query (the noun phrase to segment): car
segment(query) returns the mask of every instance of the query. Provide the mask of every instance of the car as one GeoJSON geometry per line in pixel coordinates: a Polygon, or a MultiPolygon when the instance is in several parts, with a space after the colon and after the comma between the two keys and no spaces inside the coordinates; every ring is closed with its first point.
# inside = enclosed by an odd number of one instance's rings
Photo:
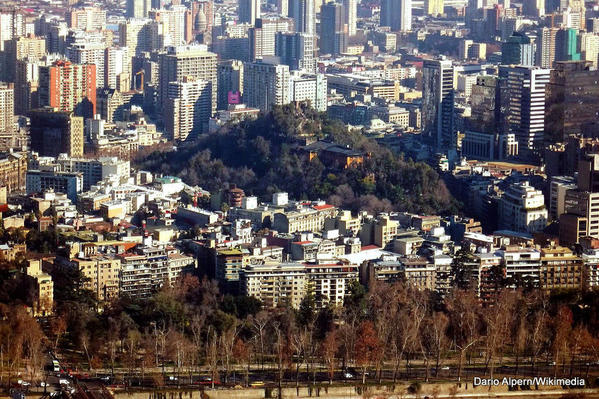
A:
{"type": "Polygon", "coordinates": [[[441,370],[450,370],[450,367],[448,366],[445,366],[441,367],[441,370]]]}
{"type": "Polygon", "coordinates": [[[61,378],[60,380],[59,378],[59,384],[62,385],[70,385],[70,381],[66,379],[61,378]]]}
{"type": "Polygon", "coordinates": [[[169,380],[172,381],[176,381],[179,379],[175,376],[169,376],[169,380]]]}
{"type": "Polygon", "coordinates": [[[343,372],[343,377],[346,379],[353,379],[354,377],[354,375],[353,374],[349,372],[345,372],[344,374],[343,372]]]}
{"type": "Polygon", "coordinates": [[[17,382],[19,385],[24,386],[29,386],[32,384],[28,382],[27,381],[21,380],[20,381],[20,378],[17,382]]]}
{"type": "Polygon", "coordinates": [[[42,381],[41,381],[39,386],[42,387],[47,387],[51,385],[46,382],[42,381]]]}
{"type": "Polygon", "coordinates": [[[262,381],[255,381],[249,384],[251,385],[249,386],[254,387],[261,387],[265,385],[266,384],[262,381]]]}

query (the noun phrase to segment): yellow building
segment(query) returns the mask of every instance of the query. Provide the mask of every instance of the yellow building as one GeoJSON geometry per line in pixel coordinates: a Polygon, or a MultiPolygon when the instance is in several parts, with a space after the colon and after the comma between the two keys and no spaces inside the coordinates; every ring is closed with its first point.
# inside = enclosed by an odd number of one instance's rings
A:
{"type": "Polygon", "coordinates": [[[78,268],[83,276],[90,280],[84,283],[84,288],[93,291],[99,301],[107,300],[118,296],[120,280],[120,272],[121,266],[120,259],[104,256],[96,256],[88,258],[76,258],[71,261],[71,265],[78,268]]]}
{"type": "Polygon", "coordinates": [[[426,14],[429,15],[435,16],[442,15],[444,12],[444,0],[425,0],[424,5],[426,14]]]}
{"type": "Polygon", "coordinates": [[[32,306],[34,317],[50,316],[53,312],[53,282],[51,276],[42,270],[42,259],[30,259],[26,269],[26,274],[31,278],[35,279],[37,288],[36,296],[33,301],[32,306]]]}
{"type": "Polygon", "coordinates": [[[392,241],[397,234],[397,230],[399,225],[399,222],[395,220],[391,220],[388,215],[383,215],[385,216],[380,217],[374,226],[374,244],[380,247],[384,248],[388,243],[392,241]]]}
{"type": "Polygon", "coordinates": [[[563,247],[554,247],[552,248],[546,248],[541,250],[541,261],[539,281],[541,288],[546,290],[563,289],[582,289],[584,281],[584,267],[582,259],[574,254],[569,248],[563,247]]]}

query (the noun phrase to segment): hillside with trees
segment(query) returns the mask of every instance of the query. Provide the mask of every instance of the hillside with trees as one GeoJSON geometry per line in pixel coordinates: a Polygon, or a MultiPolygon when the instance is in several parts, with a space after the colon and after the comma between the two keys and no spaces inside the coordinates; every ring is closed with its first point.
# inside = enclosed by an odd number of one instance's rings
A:
{"type": "Polygon", "coordinates": [[[260,115],[256,120],[246,120],[237,125],[227,125],[214,134],[206,135],[191,143],[182,145],[175,151],[163,151],[140,155],[136,161],[136,166],[141,169],[180,177],[190,185],[198,185],[210,191],[222,189],[226,184],[235,184],[246,191],[246,195],[255,195],[264,200],[268,200],[271,194],[278,191],[287,191],[293,199],[325,199],[336,205],[353,210],[386,211],[395,210],[434,214],[449,214],[457,211],[458,203],[451,195],[438,175],[430,166],[397,156],[389,150],[366,138],[356,131],[348,131],[343,124],[306,107],[298,108],[288,105],[275,108],[272,112],[260,115]],[[369,155],[360,166],[343,169],[332,169],[327,167],[317,158],[310,161],[300,155],[297,150],[306,138],[324,140],[342,145],[369,155]]]}

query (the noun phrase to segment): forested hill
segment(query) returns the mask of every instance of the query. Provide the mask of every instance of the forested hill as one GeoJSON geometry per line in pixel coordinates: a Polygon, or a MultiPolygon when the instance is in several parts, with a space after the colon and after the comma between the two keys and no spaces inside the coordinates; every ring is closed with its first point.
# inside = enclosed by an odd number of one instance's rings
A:
{"type": "Polygon", "coordinates": [[[276,108],[271,112],[233,126],[226,126],[219,132],[205,136],[172,152],[156,152],[135,161],[137,167],[144,170],[178,176],[191,185],[198,185],[207,190],[214,191],[221,189],[227,184],[235,184],[245,190],[246,195],[255,195],[264,200],[269,200],[272,192],[285,191],[294,199],[325,199],[333,204],[355,210],[368,210],[373,212],[395,210],[432,214],[447,214],[457,211],[457,204],[436,172],[426,164],[413,162],[394,155],[391,151],[364,137],[359,132],[348,132],[343,124],[309,108],[299,108],[290,105],[276,108]],[[362,165],[344,169],[325,166],[318,158],[310,160],[298,151],[302,138],[311,137],[334,142],[369,155],[362,165]]]}

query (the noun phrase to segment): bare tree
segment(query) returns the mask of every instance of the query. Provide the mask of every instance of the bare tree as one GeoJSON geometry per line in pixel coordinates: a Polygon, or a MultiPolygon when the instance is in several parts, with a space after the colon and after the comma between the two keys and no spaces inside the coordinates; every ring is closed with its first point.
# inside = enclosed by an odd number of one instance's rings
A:
{"type": "Polygon", "coordinates": [[[337,332],[334,328],[326,334],[325,338],[322,343],[321,348],[321,352],[323,361],[326,365],[329,379],[329,384],[332,384],[333,379],[336,365],[336,356],[339,348],[339,344],[337,340],[337,332]]]}
{"type": "Polygon", "coordinates": [[[459,352],[459,359],[457,377],[458,381],[461,381],[463,365],[467,351],[474,347],[479,340],[480,317],[479,312],[479,302],[474,292],[467,290],[454,289],[447,299],[446,304],[449,313],[451,330],[453,335],[453,342],[459,352]]]}
{"type": "Polygon", "coordinates": [[[220,345],[222,349],[222,355],[225,372],[224,377],[225,381],[223,382],[228,383],[228,379],[230,370],[231,362],[233,358],[234,347],[236,342],[239,331],[238,325],[238,321],[235,319],[232,325],[223,332],[220,337],[220,345]]]}

